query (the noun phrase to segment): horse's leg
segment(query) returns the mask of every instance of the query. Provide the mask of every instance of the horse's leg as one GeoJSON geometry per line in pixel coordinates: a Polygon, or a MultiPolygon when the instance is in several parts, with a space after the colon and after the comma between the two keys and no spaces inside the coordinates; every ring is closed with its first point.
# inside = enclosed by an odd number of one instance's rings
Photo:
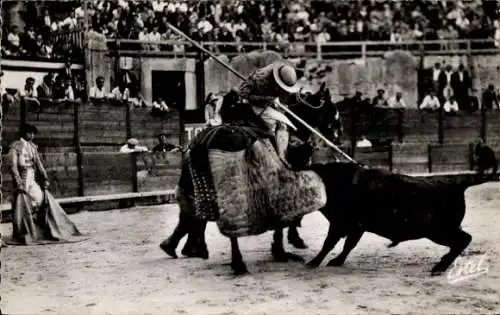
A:
{"type": "Polygon", "coordinates": [[[201,238],[202,244],[198,241],[200,239],[200,235],[204,235],[206,225],[205,221],[194,218],[194,207],[193,200],[186,195],[183,188],[177,186],[176,193],[176,199],[180,208],[179,221],[171,236],[163,241],[160,245],[161,249],[174,258],[177,258],[176,249],[181,239],[188,233],[188,239],[182,251],[182,254],[189,257],[193,257],[208,258],[208,251],[205,243],[204,242],[204,237],[201,238]]]}
{"type": "Polygon", "coordinates": [[[304,249],[308,247],[300,236],[298,232],[298,227],[300,227],[302,218],[298,218],[291,223],[288,230],[288,242],[294,246],[295,247],[300,249],[304,249]]]}
{"type": "Polygon", "coordinates": [[[190,222],[191,220],[189,214],[183,211],[182,207],[179,214],[179,220],[171,236],[166,239],[160,244],[160,248],[166,253],[172,257],[177,259],[176,249],[181,239],[189,232],[190,228],[190,222]]]}
{"type": "Polygon", "coordinates": [[[243,260],[241,252],[239,248],[238,240],[235,236],[230,238],[231,242],[231,246],[232,256],[231,267],[235,275],[242,275],[248,273],[248,270],[243,260]]]}
{"type": "Polygon", "coordinates": [[[205,259],[208,259],[209,256],[207,246],[205,242],[205,233],[207,221],[198,219],[191,217],[189,229],[188,238],[181,252],[183,256],[192,257],[197,257],[205,259]]]}
{"type": "Polygon", "coordinates": [[[295,254],[287,252],[284,250],[283,239],[283,229],[276,229],[273,235],[272,252],[273,257],[275,261],[284,262],[288,261],[289,260],[295,261],[304,262],[303,258],[295,254]]]}

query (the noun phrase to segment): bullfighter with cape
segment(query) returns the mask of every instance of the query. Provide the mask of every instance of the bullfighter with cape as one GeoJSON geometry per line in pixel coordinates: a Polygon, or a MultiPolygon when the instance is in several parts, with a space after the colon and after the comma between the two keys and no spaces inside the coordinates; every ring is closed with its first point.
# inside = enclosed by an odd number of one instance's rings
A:
{"type": "Polygon", "coordinates": [[[21,139],[14,142],[11,146],[8,157],[14,182],[14,193],[12,202],[13,218],[13,238],[5,240],[7,244],[16,245],[35,245],[57,243],[79,242],[86,239],[76,226],[69,218],[59,204],[48,190],[49,184],[47,173],[43,165],[36,145],[32,142],[34,135],[38,132],[35,126],[25,124],[21,129],[21,139]]]}

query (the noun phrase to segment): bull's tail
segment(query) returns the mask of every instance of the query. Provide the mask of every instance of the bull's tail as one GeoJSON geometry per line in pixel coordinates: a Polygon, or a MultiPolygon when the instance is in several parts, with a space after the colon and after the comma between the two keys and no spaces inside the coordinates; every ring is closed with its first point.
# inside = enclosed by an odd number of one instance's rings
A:
{"type": "Polygon", "coordinates": [[[399,245],[400,241],[392,241],[392,243],[386,246],[389,248],[392,248],[398,245],[399,245]]]}

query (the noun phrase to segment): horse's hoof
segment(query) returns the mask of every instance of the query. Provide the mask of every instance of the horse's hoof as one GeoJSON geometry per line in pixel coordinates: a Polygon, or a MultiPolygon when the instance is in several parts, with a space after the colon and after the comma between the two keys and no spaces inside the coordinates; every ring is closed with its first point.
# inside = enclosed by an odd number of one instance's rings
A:
{"type": "Polygon", "coordinates": [[[208,251],[206,250],[200,250],[196,248],[183,248],[182,252],[181,250],[182,255],[191,258],[197,258],[208,259],[209,257],[208,251]]]}
{"type": "Polygon", "coordinates": [[[304,263],[306,261],[300,256],[292,253],[286,252],[282,253],[276,254],[273,255],[275,261],[278,262],[282,262],[295,261],[304,263]]]}
{"type": "Polygon", "coordinates": [[[235,276],[241,276],[249,273],[247,268],[245,264],[231,264],[232,269],[235,276]]]}
{"type": "Polygon", "coordinates": [[[313,269],[319,267],[320,263],[321,262],[318,262],[313,259],[313,260],[310,261],[305,264],[307,267],[313,269]]]}
{"type": "Polygon", "coordinates": [[[431,271],[431,276],[439,276],[443,274],[446,270],[447,268],[442,266],[442,265],[438,263],[436,266],[435,265],[431,271]]]}
{"type": "Polygon", "coordinates": [[[304,241],[300,238],[290,238],[292,239],[288,239],[289,243],[295,247],[295,248],[300,249],[304,249],[308,248],[304,241]]]}
{"type": "Polygon", "coordinates": [[[288,257],[288,259],[294,261],[303,263],[305,262],[304,258],[298,255],[290,253],[286,253],[286,254],[288,257]]]}
{"type": "Polygon", "coordinates": [[[344,260],[336,258],[335,258],[331,260],[327,263],[327,266],[333,266],[338,267],[343,265],[344,261],[344,260]]]}
{"type": "Polygon", "coordinates": [[[442,275],[444,271],[431,271],[431,276],[433,277],[442,275]]]}
{"type": "Polygon", "coordinates": [[[159,246],[165,253],[175,259],[179,257],[177,255],[175,249],[175,248],[170,245],[169,245],[167,241],[163,241],[159,246]]]}
{"type": "Polygon", "coordinates": [[[396,241],[394,241],[390,244],[386,246],[389,248],[392,248],[398,245],[399,245],[400,242],[396,241]]]}

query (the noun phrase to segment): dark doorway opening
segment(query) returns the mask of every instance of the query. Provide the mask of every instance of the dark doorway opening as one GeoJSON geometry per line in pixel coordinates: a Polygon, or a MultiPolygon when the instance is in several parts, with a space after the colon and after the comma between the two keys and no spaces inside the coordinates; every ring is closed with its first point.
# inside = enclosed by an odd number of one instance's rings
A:
{"type": "Polygon", "coordinates": [[[169,107],[178,111],[183,111],[185,108],[185,85],[184,72],[180,71],[152,71],[152,102],[158,100],[158,98],[162,98],[169,107]]]}

